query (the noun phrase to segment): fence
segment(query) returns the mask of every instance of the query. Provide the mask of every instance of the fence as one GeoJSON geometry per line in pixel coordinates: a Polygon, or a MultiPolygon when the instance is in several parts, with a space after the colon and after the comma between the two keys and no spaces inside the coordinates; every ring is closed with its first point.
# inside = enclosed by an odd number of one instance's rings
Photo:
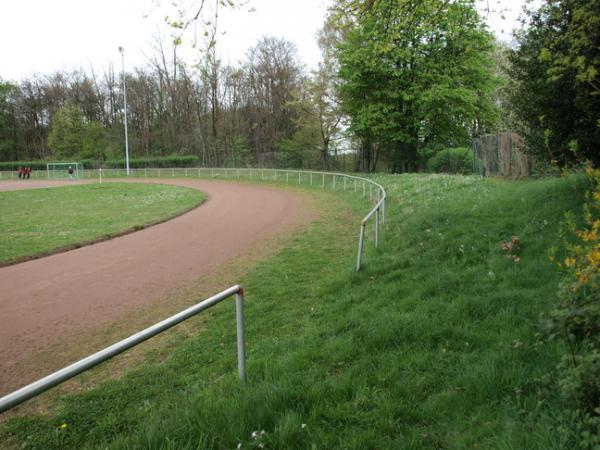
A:
{"type": "Polygon", "coordinates": [[[523,177],[531,175],[532,169],[532,162],[522,151],[523,145],[523,141],[521,137],[515,133],[509,132],[483,136],[473,140],[473,153],[474,157],[473,166],[473,172],[480,175],[485,176],[523,177]]]}
{"type": "MultiPolygon", "coordinates": [[[[375,246],[379,244],[380,227],[385,223],[386,191],[380,184],[368,179],[339,173],[298,171],[273,169],[225,168],[190,168],[176,169],[131,169],[131,176],[156,177],[200,177],[204,175],[214,178],[220,177],[241,180],[247,179],[265,182],[280,182],[315,185],[324,189],[330,186],[332,190],[341,189],[345,191],[349,188],[357,192],[362,188],[362,196],[367,198],[367,184],[369,201],[373,201],[375,187],[376,203],[362,220],[360,226],[356,270],[359,271],[361,267],[366,225],[371,218],[375,215],[375,246]]],[[[181,312],[58,371],[5,396],[0,399],[0,413],[8,410],[123,352],[234,295],[236,300],[237,341],[239,378],[245,381],[245,348],[243,306],[243,289],[236,285],[213,296],[181,312]]],[[[126,171],[118,169],[112,169],[101,171],[84,171],[84,178],[124,176],[126,171]]],[[[18,178],[14,172],[0,172],[0,179],[18,178]]],[[[45,171],[32,172],[32,178],[43,178],[39,175],[45,171]]]]}
{"type": "Polygon", "coordinates": [[[230,297],[235,295],[236,301],[237,340],[238,372],[241,381],[245,381],[245,344],[243,306],[243,289],[239,285],[235,285],[189,308],[110,346],[79,361],[5,396],[0,399],[0,413],[8,410],[97,365],[135,346],[230,297]]]}
{"type": "MultiPolygon", "coordinates": [[[[362,220],[360,225],[356,266],[356,271],[361,270],[367,224],[371,218],[375,217],[374,238],[375,246],[378,246],[382,227],[385,223],[386,201],[387,194],[385,190],[380,184],[365,178],[341,173],[329,172],[277,169],[245,168],[140,168],[130,170],[130,177],[143,178],[199,178],[226,179],[248,181],[282,183],[317,187],[325,189],[361,192],[363,197],[375,204],[362,220]]],[[[106,169],[102,170],[83,170],[83,178],[90,179],[127,177],[125,169],[106,169]]],[[[0,180],[7,179],[17,179],[17,172],[0,172],[0,180]]],[[[32,179],[47,179],[46,171],[32,171],[32,179]]]]}

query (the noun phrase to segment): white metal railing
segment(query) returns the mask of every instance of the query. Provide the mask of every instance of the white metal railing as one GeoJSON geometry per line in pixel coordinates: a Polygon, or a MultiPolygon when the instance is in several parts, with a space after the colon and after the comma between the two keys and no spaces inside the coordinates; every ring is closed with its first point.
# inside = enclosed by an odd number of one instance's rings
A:
{"type": "Polygon", "coordinates": [[[243,287],[235,285],[189,308],[108,347],[20,389],[0,398],[0,413],[4,412],[77,375],[135,346],[228,298],[235,295],[236,301],[237,341],[238,373],[241,381],[245,381],[245,348],[243,302],[243,287]]]}
{"type": "MultiPolygon", "coordinates": [[[[379,184],[366,178],[342,173],[315,171],[255,168],[138,168],[130,170],[130,177],[150,177],[154,178],[171,177],[200,178],[205,177],[280,183],[315,186],[325,189],[329,187],[333,190],[344,190],[353,189],[355,193],[362,191],[363,198],[368,198],[371,202],[375,201],[374,206],[362,220],[360,225],[356,265],[356,271],[360,271],[363,256],[366,227],[370,219],[374,216],[375,223],[374,236],[375,246],[378,246],[382,227],[385,223],[386,203],[387,194],[384,188],[379,184]]],[[[97,178],[126,177],[126,169],[105,169],[101,171],[95,170],[84,170],[83,175],[85,179],[97,178]]],[[[0,179],[17,179],[17,171],[8,172],[0,172],[0,179]]],[[[46,177],[46,171],[33,171],[31,177],[37,179],[46,177]]],[[[65,173],[65,179],[69,177],[65,173]]]]}

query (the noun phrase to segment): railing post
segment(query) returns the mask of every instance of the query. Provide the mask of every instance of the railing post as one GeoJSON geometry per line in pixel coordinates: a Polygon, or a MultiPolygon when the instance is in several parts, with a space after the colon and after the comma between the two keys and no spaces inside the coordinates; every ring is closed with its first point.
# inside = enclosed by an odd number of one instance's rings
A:
{"type": "Polygon", "coordinates": [[[298,175],[298,183],[300,186],[301,182],[301,173],[299,170],[298,175]]]}
{"type": "Polygon", "coordinates": [[[336,177],[337,176],[333,175],[333,190],[337,189],[336,188],[336,177]]]}
{"type": "Polygon", "coordinates": [[[310,186],[314,185],[313,184],[313,175],[311,171],[310,176],[310,186]]]}
{"type": "Polygon", "coordinates": [[[379,229],[380,225],[379,214],[379,208],[377,208],[375,215],[375,246],[377,247],[379,243],[379,229]]]}
{"type": "Polygon", "coordinates": [[[245,338],[244,331],[243,294],[243,290],[241,289],[236,295],[236,311],[237,333],[238,367],[239,377],[242,382],[245,381],[245,338]]]}
{"type": "Polygon", "coordinates": [[[356,272],[360,271],[361,266],[361,262],[363,250],[363,246],[365,229],[365,224],[364,221],[361,225],[359,236],[358,251],[357,257],[356,272]]]}
{"type": "Polygon", "coordinates": [[[289,172],[286,171],[286,183],[289,184],[289,172]]]}
{"type": "Polygon", "coordinates": [[[322,186],[324,189],[325,183],[325,175],[323,172],[322,177],[322,186]]]}

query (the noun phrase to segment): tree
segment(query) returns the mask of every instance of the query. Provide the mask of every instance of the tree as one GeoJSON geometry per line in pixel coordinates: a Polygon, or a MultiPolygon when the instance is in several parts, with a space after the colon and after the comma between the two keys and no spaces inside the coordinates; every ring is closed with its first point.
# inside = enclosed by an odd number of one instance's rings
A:
{"type": "Polygon", "coordinates": [[[9,83],[5,83],[0,80],[0,160],[4,161],[17,159],[17,139],[16,120],[14,108],[11,99],[11,93],[15,87],[9,83]]]}
{"type": "Polygon", "coordinates": [[[83,118],[83,114],[72,102],[67,102],[63,107],[58,110],[54,117],[50,133],[48,139],[48,144],[58,158],[71,158],[79,156],[83,148],[85,133],[85,128],[83,118]]]}
{"type": "Polygon", "coordinates": [[[597,166],[600,162],[600,156],[597,147],[600,137],[600,14],[599,0],[548,0],[538,10],[530,13],[528,28],[519,34],[519,48],[511,54],[512,74],[515,84],[512,103],[517,115],[524,125],[520,131],[528,145],[528,151],[538,158],[547,161],[555,161],[561,166],[573,164],[586,159],[591,161],[597,166]]]}
{"type": "Polygon", "coordinates": [[[297,117],[296,111],[291,105],[297,94],[302,88],[303,77],[302,68],[295,45],[287,40],[273,37],[265,37],[249,50],[246,70],[249,93],[246,111],[251,121],[249,128],[250,136],[250,142],[256,152],[256,160],[261,164],[267,164],[274,158],[279,140],[290,138],[296,130],[295,121],[297,117]]]}
{"type": "Polygon", "coordinates": [[[373,170],[381,153],[387,156],[394,171],[399,171],[404,165],[416,170],[422,158],[443,148],[468,144],[473,130],[480,133],[492,128],[498,115],[491,98],[496,85],[493,69],[493,41],[476,10],[474,1],[462,0],[451,2],[440,0],[372,0],[366,3],[355,0],[338,1],[338,22],[343,29],[338,52],[342,82],[340,89],[344,111],[351,118],[350,129],[361,140],[360,163],[358,169],[373,170]]]}

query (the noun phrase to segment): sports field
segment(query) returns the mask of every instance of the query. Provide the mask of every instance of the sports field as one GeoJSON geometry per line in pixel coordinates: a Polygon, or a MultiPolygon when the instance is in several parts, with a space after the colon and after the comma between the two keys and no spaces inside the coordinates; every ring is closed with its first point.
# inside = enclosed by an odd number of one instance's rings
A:
{"type": "MultiPolygon", "coordinates": [[[[27,189],[0,192],[0,234],[2,241],[0,248],[0,262],[4,263],[80,246],[85,243],[97,241],[142,228],[166,220],[201,204],[205,197],[200,191],[176,186],[153,184],[96,183],[53,188],[27,189]]],[[[37,186],[35,182],[20,183],[23,188],[37,186]]]]}

